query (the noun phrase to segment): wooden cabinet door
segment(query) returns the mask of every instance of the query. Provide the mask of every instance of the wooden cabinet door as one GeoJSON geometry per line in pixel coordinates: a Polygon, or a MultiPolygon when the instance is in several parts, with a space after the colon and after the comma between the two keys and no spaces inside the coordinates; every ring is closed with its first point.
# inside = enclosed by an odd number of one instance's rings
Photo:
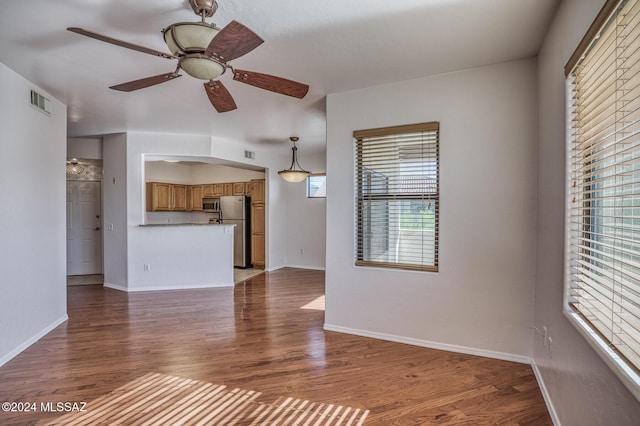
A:
{"type": "Polygon", "coordinates": [[[213,196],[223,196],[224,194],[224,184],[220,183],[219,183],[211,185],[213,186],[213,196]]]}
{"type": "Polygon", "coordinates": [[[229,196],[233,195],[233,183],[224,183],[224,194],[225,196],[229,196]]]}
{"type": "Polygon", "coordinates": [[[204,186],[199,185],[189,186],[188,207],[188,211],[202,211],[202,201],[204,190],[204,186]]]}
{"type": "Polygon", "coordinates": [[[255,268],[260,268],[264,269],[266,263],[265,246],[265,207],[264,203],[256,203],[252,202],[251,209],[251,240],[252,244],[251,249],[251,261],[255,268]]]}
{"type": "Polygon", "coordinates": [[[257,236],[252,236],[252,245],[251,249],[252,261],[253,267],[257,269],[264,269],[266,264],[265,245],[265,237],[256,235],[257,236]]]}
{"type": "Polygon", "coordinates": [[[265,201],[264,187],[265,183],[264,179],[255,179],[250,182],[251,191],[251,195],[250,193],[252,203],[264,203],[265,201]]]}
{"type": "Polygon", "coordinates": [[[232,195],[237,196],[244,195],[245,193],[245,183],[243,182],[235,182],[237,183],[233,183],[232,195]]]}
{"type": "Polygon", "coordinates": [[[147,201],[146,199],[147,211],[170,211],[172,206],[171,184],[167,183],[150,182],[146,184],[146,193],[147,201]]]}
{"type": "Polygon", "coordinates": [[[172,210],[177,211],[187,211],[187,194],[186,196],[187,189],[187,185],[179,185],[175,184],[177,185],[172,185],[173,206],[172,210]]]}
{"type": "Polygon", "coordinates": [[[207,185],[202,185],[202,196],[213,196],[218,195],[214,193],[214,185],[212,184],[205,184],[207,185]]]}

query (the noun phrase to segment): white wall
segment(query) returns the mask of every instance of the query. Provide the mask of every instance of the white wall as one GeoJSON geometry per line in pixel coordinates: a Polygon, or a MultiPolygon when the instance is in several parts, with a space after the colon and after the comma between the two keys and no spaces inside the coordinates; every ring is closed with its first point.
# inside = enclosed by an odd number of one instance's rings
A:
{"type": "Polygon", "coordinates": [[[249,181],[253,179],[264,179],[265,175],[264,171],[256,171],[222,165],[210,164],[205,164],[201,165],[196,165],[192,166],[192,183],[195,184],[221,183],[226,182],[236,182],[249,181]]]}
{"type": "Polygon", "coordinates": [[[67,158],[90,159],[102,159],[103,152],[102,142],[102,138],[67,138],[67,158]]]}
{"type": "Polygon", "coordinates": [[[180,163],[158,161],[154,162],[145,162],[145,182],[164,182],[180,184],[192,184],[192,166],[180,163]]]}
{"type": "Polygon", "coordinates": [[[104,283],[109,286],[119,288],[126,288],[128,281],[127,222],[127,171],[126,167],[127,157],[126,152],[127,138],[126,134],[105,135],[103,142],[103,230],[104,283]]]}
{"type": "MultiPolygon", "coordinates": [[[[143,265],[148,262],[148,239],[139,225],[143,223],[145,214],[143,173],[145,155],[165,155],[199,157],[213,157],[262,168],[269,170],[265,177],[266,183],[266,195],[268,199],[266,216],[267,226],[267,253],[266,270],[273,270],[287,265],[287,238],[292,232],[303,233],[307,228],[293,229],[288,224],[287,193],[287,184],[277,174],[278,168],[290,161],[290,151],[285,150],[274,152],[256,150],[256,160],[248,164],[244,158],[244,146],[240,143],[224,141],[204,136],[144,133],[131,132],[126,135],[127,189],[127,279],[126,288],[132,290],[145,285],[146,276],[143,270],[143,265]]],[[[310,259],[306,264],[298,266],[316,267],[323,264],[324,251],[316,249],[311,249],[319,258],[310,259]]],[[[310,235],[307,247],[322,246],[322,240],[312,240],[310,235]]],[[[105,180],[109,179],[105,174],[105,180]]]]}
{"type": "Polygon", "coordinates": [[[165,182],[192,185],[215,183],[249,181],[253,179],[264,179],[265,172],[252,170],[218,164],[188,164],[160,161],[147,161],[145,164],[145,180],[148,182],[165,182]]]}
{"type": "MultiPolygon", "coordinates": [[[[206,136],[147,133],[129,132],[127,136],[126,148],[127,156],[126,160],[127,184],[127,270],[128,280],[126,286],[127,290],[134,291],[149,287],[148,277],[150,273],[146,275],[142,265],[149,263],[159,266],[160,259],[150,259],[148,253],[151,249],[151,245],[156,243],[151,237],[147,229],[141,228],[139,225],[144,223],[146,206],[145,201],[145,182],[144,173],[145,167],[144,154],[154,154],[208,156],[210,152],[210,138],[206,136]]],[[[174,283],[165,277],[154,284],[157,289],[161,287],[174,288],[174,283]]],[[[174,242],[167,237],[166,244],[170,246],[174,242]]]]}
{"type": "Polygon", "coordinates": [[[0,63],[0,272],[0,365],[5,363],[67,318],[66,311],[66,215],[65,208],[66,106],[0,63]],[[51,100],[52,113],[48,116],[30,106],[30,89],[35,89],[51,100]]]}
{"type": "MultiPolygon", "coordinates": [[[[302,182],[286,184],[287,193],[286,197],[288,209],[287,246],[286,262],[287,266],[319,269],[325,269],[326,233],[326,198],[306,198],[306,180],[302,182]]],[[[307,153],[303,145],[298,148],[298,157],[301,167],[314,173],[322,173],[326,172],[325,155],[307,153]]]]}
{"type": "Polygon", "coordinates": [[[546,325],[553,340],[551,354],[546,350],[541,337],[534,335],[534,359],[539,371],[542,386],[547,391],[556,416],[564,425],[637,425],[640,418],[640,404],[624,387],[563,315],[563,271],[565,176],[565,84],[563,68],[603,4],[605,0],[564,0],[561,4],[539,56],[539,108],[538,183],[538,234],[535,324],[540,329],[546,325]]]}
{"type": "Polygon", "coordinates": [[[533,321],[536,219],[536,60],[528,59],[327,96],[327,181],[326,328],[501,358],[528,361],[532,351],[530,327],[533,321]],[[430,273],[354,266],[354,158],[352,134],[354,130],[431,121],[440,121],[441,186],[439,273],[430,273]]]}
{"type": "Polygon", "coordinates": [[[131,260],[132,267],[129,271],[130,280],[126,288],[118,288],[127,291],[140,291],[234,286],[233,269],[233,225],[192,225],[190,226],[152,226],[138,227],[135,238],[129,246],[144,247],[144,251],[132,250],[136,258],[131,260]],[[144,265],[148,265],[148,270],[144,270],[144,265]]]}

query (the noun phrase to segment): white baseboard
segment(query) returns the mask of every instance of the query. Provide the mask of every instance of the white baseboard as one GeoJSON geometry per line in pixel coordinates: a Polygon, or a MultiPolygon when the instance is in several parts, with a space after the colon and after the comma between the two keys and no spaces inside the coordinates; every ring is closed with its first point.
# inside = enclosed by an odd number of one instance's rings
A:
{"type": "Polygon", "coordinates": [[[487,350],[455,345],[441,343],[382,333],[368,331],[338,326],[325,323],[323,328],[328,331],[334,331],[349,334],[406,344],[433,349],[466,354],[502,360],[526,364],[531,364],[532,361],[530,357],[519,355],[487,350]]]}
{"type": "Polygon", "coordinates": [[[128,292],[128,291],[127,287],[125,287],[118,285],[105,282],[103,284],[104,288],[105,287],[116,290],[121,291],[128,292]]]}
{"type": "Polygon", "coordinates": [[[286,265],[285,267],[301,269],[315,270],[319,270],[324,271],[327,269],[324,267],[318,267],[303,265],[286,265]]]}
{"type": "Polygon", "coordinates": [[[281,265],[281,266],[265,269],[265,272],[271,272],[284,268],[309,269],[307,270],[320,270],[324,271],[327,269],[323,267],[317,267],[302,265],[281,265]]]}
{"type": "Polygon", "coordinates": [[[562,426],[558,416],[554,406],[552,402],[551,396],[549,394],[544,381],[537,365],[532,358],[531,364],[533,371],[540,389],[547,408],[553,423],[556,426],[562,426]]]}
{"type": "Polygon", "coordinates": [[[125,287],[108,283],[103,283],[104,287],[131,293],[136,292],[158,291],[175,290],[192,290],[196,289],[217,288],[223,288],[234,287],[234,283],[211,284],[193,285],[178,285],[162,286],[140,287],[125,287]]]}
{"type": "Polygon", "coordinates": [[[0,358],[0,366],[5,364],[33,344],[57,327],[61,324],[68,320],[68,315],[66,314],[61,317],[27,340],[6,355],[0,358]]]}

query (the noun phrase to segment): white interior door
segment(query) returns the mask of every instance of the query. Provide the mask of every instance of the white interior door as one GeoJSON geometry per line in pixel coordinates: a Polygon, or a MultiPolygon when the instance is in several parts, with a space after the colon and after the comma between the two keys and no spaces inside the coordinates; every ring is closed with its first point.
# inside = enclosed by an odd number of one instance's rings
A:
{"type": "Polygon", "coordinates": [[[67,181],[67,275],[85,275],[102,273],[102,241],[101,218],[101,183],[93,181],[67,181]]]}

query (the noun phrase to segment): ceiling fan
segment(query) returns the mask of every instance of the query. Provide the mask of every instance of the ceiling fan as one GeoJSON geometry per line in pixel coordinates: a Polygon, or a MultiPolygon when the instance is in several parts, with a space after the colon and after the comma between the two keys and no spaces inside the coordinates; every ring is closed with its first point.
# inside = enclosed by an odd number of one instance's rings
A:
{"type": "Polygon", "coordinates": [[[210,17],[217,11],[218,6],[216,0],[188,0],[195,14],[201,17],[201,22],[185,22],[173,24],[162,30],[165,42],[171,53],[167,53],[116,39],[76,27],[70,27],[66,30],[119,46],[168,59],[177,59],[178,63],[175,71],[111,86],[111,89],[128,92],[167,82],[181,76],[180,69],[196,79],[206,80],[204,87],[211,104],[220,113],[237,109],[234,99],[221,81],[216,79],[228,69],[232,70],[234,80],[273,92],[301,99],[308,93],[309,85],[274,76],[251,71],[235,69],[228,62],[246,54],[263,43],[262,39],[247,27],[234,20],[221,29],[212,24],[205,22],[205,18],[210,17]]]}

